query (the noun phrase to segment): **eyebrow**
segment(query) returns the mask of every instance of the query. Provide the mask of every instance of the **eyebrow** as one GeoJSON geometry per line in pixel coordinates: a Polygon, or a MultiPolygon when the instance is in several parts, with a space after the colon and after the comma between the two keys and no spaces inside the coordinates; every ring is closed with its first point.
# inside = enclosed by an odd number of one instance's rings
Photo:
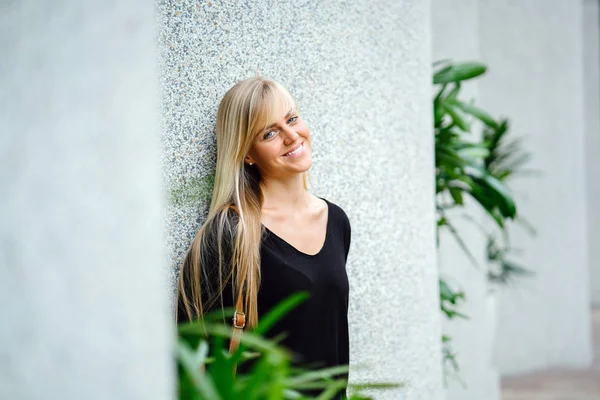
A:
{"type": "MultiPolygon", "coordinates": [[[[295,112],[295,108],[291,108],[286,114],[284,118],[286,119],[290,116],[295,112]]],[[[261,132],[263,132],[274,127],[277,124],[275,123],[272,124],[264,128],[261,132]]]]}

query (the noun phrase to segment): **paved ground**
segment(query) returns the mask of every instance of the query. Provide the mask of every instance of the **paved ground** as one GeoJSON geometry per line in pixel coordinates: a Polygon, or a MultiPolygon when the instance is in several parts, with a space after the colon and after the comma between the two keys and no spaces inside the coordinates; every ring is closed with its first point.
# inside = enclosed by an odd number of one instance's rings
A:
{"type": "Polygon", "coordinates": [[[502,386],[503,400],[600,400],[600,309],[592,311],[592,321],[594,329],[594,338],[595,360],[591,368],[584,370],[554,370],[503,379],[502,386]]]}

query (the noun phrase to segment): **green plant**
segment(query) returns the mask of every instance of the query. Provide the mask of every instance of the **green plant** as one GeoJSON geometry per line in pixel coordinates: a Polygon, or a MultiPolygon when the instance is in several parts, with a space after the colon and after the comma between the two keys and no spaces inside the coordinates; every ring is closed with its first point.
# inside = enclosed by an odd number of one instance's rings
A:
{"type": "MultiPolygon", "coordinates": [[[[533,234],[534,232],[524,219],[518,216],[515,201],[510,190],[506,185],[507,180],[514,175],[536,172],[522,167],[531,160],[531,154],[522,149],[522,138],[508,140],[509,124],[507,119],[496,120],[488,112],[458,98],[463,82],[478,77],[486,72],[487,66],[476,62],[454,63],[443,61],[436,63],[438,69],[434,72],[433,83],[439,88],[433,101],[435,148],[436,198],[436,207],[438,214],[438,230],[446,228],[475,265],[477,262],[448,216],[447,210],[464,206],[464,196],[468,196],[481,206],[499,231],[503,245],[495,233],[483,230],[488,240],[488,262],[504,262],[509,251],[507,225],[511,220],[518,220],[533,234]],[[480,138],[473,137],[472,130],[473,120],[478,121],[484,126],[480,138]]],[[[525,274],[527,270],[507,261],[504,274],[525,274]]],[[[489,278],[493,280],[498,276],[492,273],[489,278]]]]}
{"type": "Polygon", "coordinates": [[[508,119],[494,119],[488,112],[460,99],[459,95],[463,82],[483,75],[487,68],[484,64],[475,62],[457,63],[442,61],[437,64],[437,69],[434,73],[433,82],[439,88],[433,101],[435,148],[436,200],[438,235],[441,229],[447,229],[475,265],[477,262],[448,216],[448,210],[464,206],[464,196],[468,196],[481,206],[500,233],[499,235],[484,229],[488,242],[487,251],[489,263],[504,263],[505,267],[500,275],[493,273],[488,274],[491,280],[505,281],[509,274],[526,274],[528,270],[506,260],[509,251],[507,226],[510,221],[515,220],[525,223],[517,214],[517,208],[511,192],[505,182],[514,175],[534,172],[522,168],[531,158],[530,154],[522,149],[522,138],[509,141],[507,137],[509,130],[508,119]],[[482,124],[483,130],[479,138],[473,137],[472,128],[474,119],[482,124]]]}
{"type": "MultiPolygon", "coordinates": [[[[340,366],[311,371],[291,366],[289,353],[277,343],[279,339],[267,339],[263,336],[282,316],[306,298],[305,294],[299,293],[288,298],[263,317],[255,330],[243,333],[239,349],[230,355],[225,346],[231,334],[231,328],[221,321],[225,315],[233,316],[233,309],[209,314],[201,321],[181,325],[178,330],[179,336],[177,348],[177,356],[179,376],[179,398],[199,400],[231,400],[236,399],[253,400],[307,399],[300,393],[304,389],[315,389],[320,390],[319,400],[332,399],[339,391],[347,386],[347,381],[339,376],[348,372],[348,366],[340,366]]],[[[399,387],[397,384],[380,383],[372,384],[349,385],[350,400],[369,400],[363,393],[365,389],[385,389],[399,387]]]]}
{"type": "Polygon", "coordinates": [[[464,387],[466,386],[465,382],[461,380],[460,376],[458,375],[459,367],[457,359],[457,354],[453,350],[451,344],[451,337],[444,335],[442,337],[442,362],[445,373],[444,374],[444,385],[447,386],[449,378],[460,381],[464,387]]]}
{"type": "MultiPolygon", "coordinates": [[[[476,62],[453,63],[448,61],[440,61],[434,65],[433,83],[438,89],[433,101],[433,111],[435,146],[435,173],[438,246],[440,230],[448,230],[474,265],[479,265],[453,222],[448,211],[454,209],[464,209],[466,196],[478,204],[492,222],[492,228],[487,228],[468,214],[462,215],[481,229],[487,240],[487,276],[490,282],[505,283],[515,276],[532,274],[508,258],[513,250],[509,241],[508,227],[511,222],[517,220],[524,224],[524,220],[518,216],[515,201],[505,181],[517,174],[531,172],[523,168],[532,156],[522,149],[522,139],[508,140],[509,124],[507,119],[495,119],[486,111],[459,98],[463,82],[476,78],[485,73],[487,68],[484,64],[476,62]],[[482,126],[481,135],[475,136],[472,131],[474,125],[482,126]]],[[[468,318],[458,311],[460,301],[465,300],[466,294],[461,291],[454,291],[444,278],[440,278],[440,308],[447,318],[468,318]]],[[[458,372],[458,364],[450,347],[450,338],[445,335],[442,339],[444,366],[448,365],[458,372]]]]}

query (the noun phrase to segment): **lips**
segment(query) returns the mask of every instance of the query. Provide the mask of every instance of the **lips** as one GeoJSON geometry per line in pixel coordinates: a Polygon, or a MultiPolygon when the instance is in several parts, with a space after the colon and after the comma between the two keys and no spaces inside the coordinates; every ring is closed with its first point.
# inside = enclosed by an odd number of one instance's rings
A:
{"type": "Polygon", "coordinates": [[[298,152],[302,150],[303,150],[303,143],[305,142],[301,142],[300,144],[284,155],[285,156],[287,157],[295,155],[298,152]]]}

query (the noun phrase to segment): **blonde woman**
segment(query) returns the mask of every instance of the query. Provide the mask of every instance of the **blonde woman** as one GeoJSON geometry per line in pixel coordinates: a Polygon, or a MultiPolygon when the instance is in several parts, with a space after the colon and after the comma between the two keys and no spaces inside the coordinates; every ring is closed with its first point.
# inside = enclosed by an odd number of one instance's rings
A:
{"type": "Polygon", "coordinates": [[[271,329],[269,336],[288,333],[282,344],[295,354],[294,362],[300,365],[319,367],[347,364],[349,359],[348,322],[347,317],[349,289],[345,266],[350,246],[351,228],[347,214],[336,204],[312,194],[307,190],[307,175],[312,163],[312,147],[310,130],[300,115],[297,104],[288,91],[278,83],[261,77],[253,77],[237,83],[226,93],[219,106],[216,125],[217,157],[213,197],[207,218],[191,244],[182,266],[178,284],[177,322],[193,320],[218,307],[237,307],[233,324],[248,329],[255,327],[261,315],[298,290],[309,292],[310,297],[271,329]]]}

